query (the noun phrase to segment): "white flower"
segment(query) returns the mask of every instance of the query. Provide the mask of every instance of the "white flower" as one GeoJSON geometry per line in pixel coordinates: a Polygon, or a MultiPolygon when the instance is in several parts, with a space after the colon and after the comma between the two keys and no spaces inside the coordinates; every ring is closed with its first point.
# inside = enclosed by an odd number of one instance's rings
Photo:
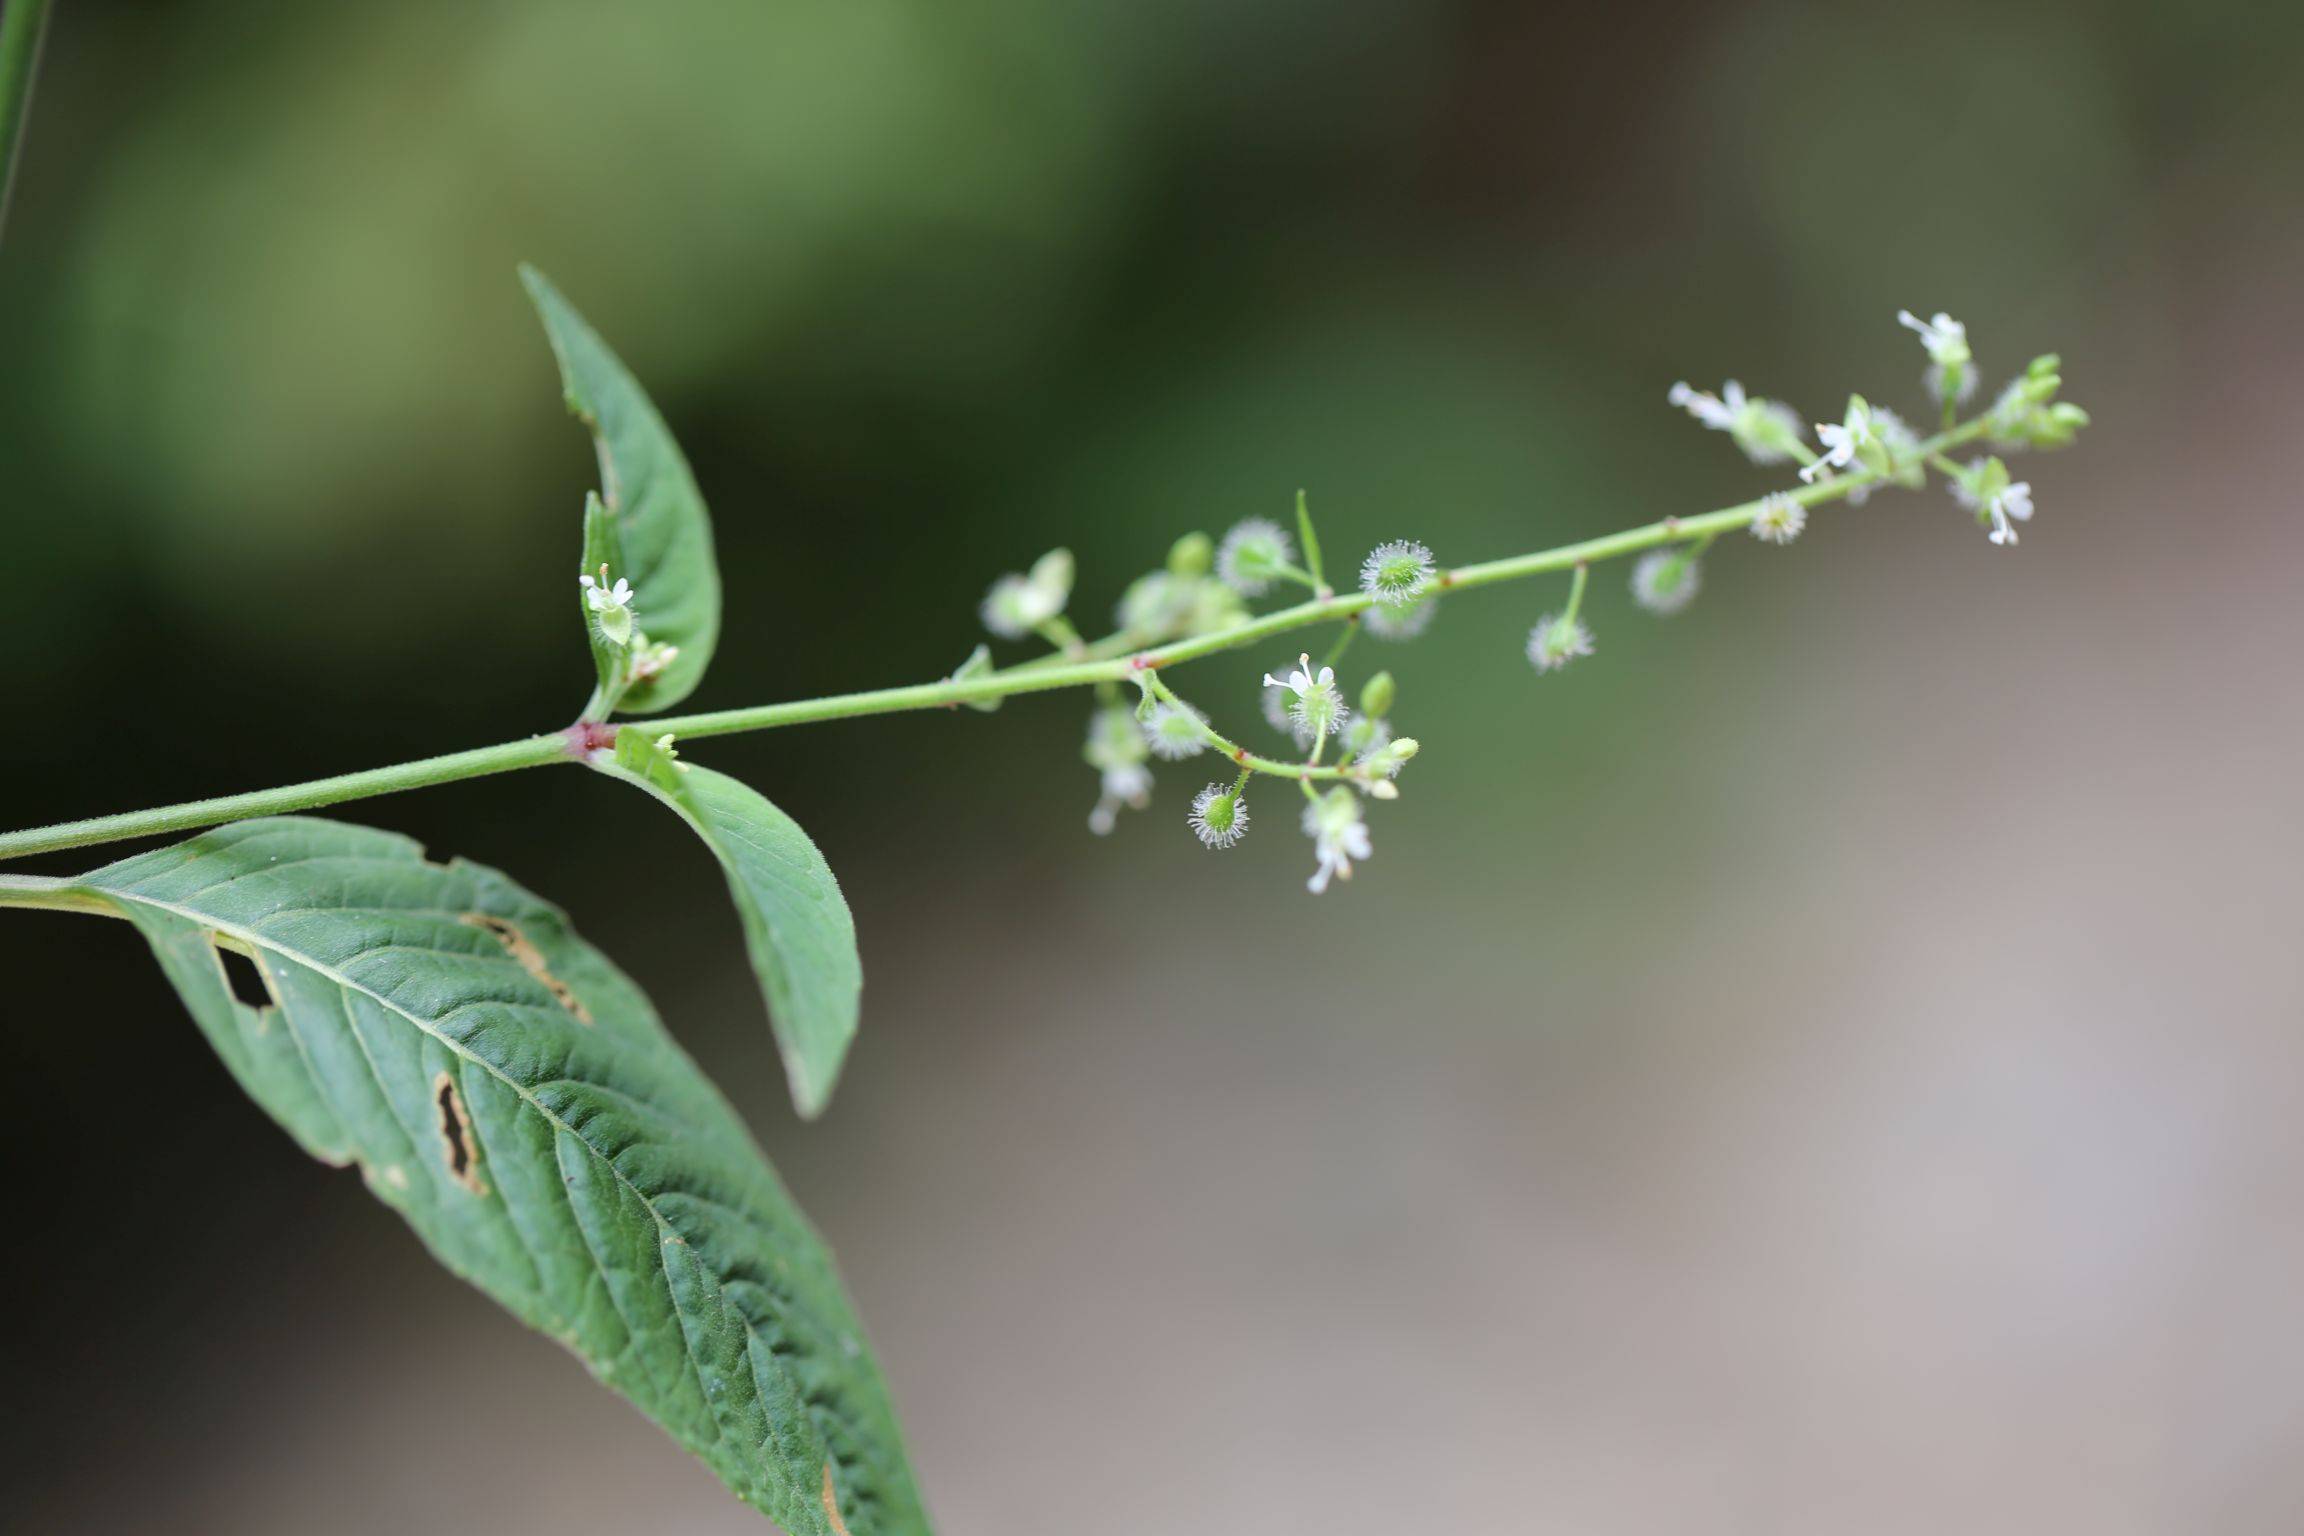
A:
{"type": "Polygon", "coordinates": [[[1860,398],[1852,397],[1844,421],[1840,424],[1818,423],[1815,434],[1825,450],[1819,458],[1801,469],[1800,479],[1810,482],[1834,468],[1845,467],[1854,463],[1858,450],[1872,441],[1871,412],[1860,398]]]}
{"type": "Polygon", "coordinates": [[[590,575],[580,575],[579,579],[586,603],[595,617],[602,635],[615,645],[626,645],[633,634],[635,591],[624,578],[618,578],[611,587],[607,582],[608,566],[601,565],[598,580],[590,575]]]}
{"type": "Polygon", "coordinates": [[[1762,499],[1748,529],[1756,539],[1781,545],[1789,543],[1803,531],[1807,517],[1806,509],[1786,493],[1774,493],[1762,499]]]}
{"type": "Polygon", "coordinates": [[[1150,717],[1142,723],[1144,737],[1151,751],[1162,759],[1179,760],[1200,754],[1208,745],[1205,718],[1194,709],[1163,703],[1155,706],[1150,717]]]}
{"type": "Polygon", "coordinates": [[[1762,464],[1781,462],[1792,456],[1791,448],[1802,440],[1802,427],[1798,415],[1781,402],[1748,396],[1738,381],[1727,380],[1719,397],[1695,390],[1684,382],[1676,383],[1668,393],[1668,402],[1683,409],[1707,428],[1728,432],[1750,460],[1762,464]]]}
{"type": "Polygon", "coordinates": [[[1379,603],[1363,611],[1362,620],[1369,633],[1381,639],[1395,641],[1411,639],[1423,633],[1429,626],[1439,606],[1437,596],[1428,594],[1401,607],[1394,607],[1379,603]]]}
{"type": "Polygon", "coordinates": [[[1675,614],[1686,608],[1696,595],[1700,585],[1700,566],[1692,553],[1676,549],[1659,549],[1647,553],[1636,563],[1631,579],[1631,590],[1637,604],[1648,611],[1661,615],[1675,614]]]}
{"type": "Polygon", "coordinates": [[[1301,820],[1304,832],[1314,840],[1318,867],[1306,886],[1314,894],[1324,893],[1332,876],[1350,880],[1353,860],[1365,860],[1371,856],[1371,845],[1358,798],[1341,786],[1309,802],[1301,820]]]}
{"type": "Polygon", "coordinates": [[[1676,382],[1668,392],[1668,403],[1685,410],[1707,429],[1726,431],[1733,426],[1737,410],[1744,404],[1744,393],[1738,381],[1729,380],[1724,387],[1726,401],[1707,392],[1697,391],[1685,382],[1676,382]]]}
{"type": "Polygon", "coordinates": [[[1334,684],[1334,668],[1324,666],[1314,676],[1308,653],[1299,658],[1299,667],[1280,680],[1267,673],[1262,679],[1267,688],[1280,687],[1295,695],[1288,707],[1289,718],[1305,740],[1314,739],[1333,731],[1347,719],[1350,713],[1334,684]]]}
{"type": "Polygon", "coordinates": [[[1436,568],[1431,551],[1418,541],[1394,540],[1378,546],[1365,558],[1360,575],[1360,588],[1381,607],[1404,608],[1414,603],[1428,591],[1436,568]]]}
{"type": "Polygon", "coordinates": [[[1972,458],[1959,473],[1950,477],[1947,484],[1955,501],[1990,525],[1990,539],[1995,545],[2012,546],[2019,542],[2013,523],[2031,520],[2034,510],[2029,482],[2010,482],[2005,465],[1998,458],[1972,458]]]}
{"type": "Polygon", "coordinates": [[[1295,697],[1285,684],[1267,680],[1267,685],[1261,689],[1260,705],[1263,716],[1273,729],[1293,736],[1300,748],[1308,749],[1311,741],[1309,734],[1303,733],[1292,719],[1291,710],[1295,697]]]}
{"type": "Polygon", "coordinates": [[[1264,685],[1286,687],[1300,700],[1318,689],[1333,689],[1334,673],[1332,667],[1323,666],[1316,677],[1312,673],[1308,653],[1300,654],[1298,668],[1292,671],[1283,679],[1276,679],[1269,673],[1263,674],[1264,685]]]}
{"type": "Polygon", "coordinates": [[[1965,363],[1972,357],[1964,325],[1943,312],[1939,312],[1929,320],[1923,321],[1908,310],[1900,310],[1897,317],[1900,324],[1916,332],[1933,362],[1947,367],[1965,363]]]}
{"type": "Polygon", "coordinates": [[[2014,482],[2003,488],[1987,502],[1987,509],[1994,525],[1989,536],[1995,545],[2014,546],[2019,540],[2011,521],[2029,521],[2034,510],[2028,482],[2014,482]]]}
{"type": "Polygon", "coordinates": [[[1925,322],[1906,309],[1898,313],[1898,322],[1918,334],[1931,360],[1926,377],[1926,387],[1936,398],[1964,402],[1974,394],[1978,381],[1964,325],[1941,311],[1925,322]]]}
{"type": "Polygon", "coordinates": [[[1558,670],[1574,658],[1593,654],[1594,644],[1592,634],[1580,619],[1567,619],[1548,613],[1541,618],[1530,633],[1526,647],[1528,659],[1540,674],[1558,670]]]}
{"type": "Polygon", "coordinates": [[[1211,783],[1195,796],[1188,820],[1196,836],[1211,849],[1228,849],[1242,839],[1249,824],[1249,811],[1245,800],[1229,786],[1211,783]]]}
{"type": "Polygon", "coordinates": [[[1277,524],[1259,516],[1238,522],[1226,535],[1217,551],[1215,568],[1220,581],[1245,596],[1261,596],[1281,574],[1281,567],[1292,563],[1294,552],[1290,535],[1277,524]]]}
{"type": "MultiPolygon", "coordinates": [[[[1919,435],[1899,415],[1888,407],[1870,407],[1868,418],[1874,443],[1884,452],[1886,468],[1892,471],[1898,483],[1913,487],[1921,484],[1924,471],[1921,467],[1919,435]]],[[[1870,482],[1852,487],[1844,497],[1850,506],[1862,507],[1878,487],[1879,482],[1870,482]]]]}

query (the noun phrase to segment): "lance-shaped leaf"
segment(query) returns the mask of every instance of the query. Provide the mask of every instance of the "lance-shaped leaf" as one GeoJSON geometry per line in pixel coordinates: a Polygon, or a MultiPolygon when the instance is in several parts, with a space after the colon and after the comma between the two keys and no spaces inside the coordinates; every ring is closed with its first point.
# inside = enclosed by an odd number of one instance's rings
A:
{"type": "Polygon", "coordinates": [[[632,713],[660,712],[687,697],[701,680],[716,645],[720,621],[721,594],[709,517],[689,466],[652,403],[624,365],[559,292],[537,270],[523,265],[520,274],[544,325],[560,369],[567,404],[594,434],[600,466],[602,503],[612,518],[625,565],[611,574],[628,580],[636,591],[638,624],[652,642],[676,646],[679,654],[655,675],[624,692],[621,708],[632,713]]]}
{"type": "Polygon", "coordinates": [[[641,787],[672,808],[697,832],[721,863],[744,929],[750,959],[761,986],[796,1107],[810,1119],[825,1107],[858,1024],[862,975],[853,918],[829,865],[798,824],[758,792],[725,774],[680,762],[640,726],[620,729],[613,762],[594,766],[641,787]]]}
{"type": "Polygon", "coordinates": [[[108,866],[71,883],[69,894],[106,903],[132,920],[241,1084],[316,1156],[358,1164],[372,1192],[403,1215],[442,1263],[566,1346],[705,1462],[741,1496],[795,1536],[897,1536],[928,1531],[884,1385],[827,1252],[726,1102],[664,1031],[643,995],[551,907],[494,871],[468,863],[432,864],[405,838],[330,821],[290,818],[241,823],[108,866]],[[236,1001],[221,963],[227,950],[254,959],[269,1001],[236,1001]]]}

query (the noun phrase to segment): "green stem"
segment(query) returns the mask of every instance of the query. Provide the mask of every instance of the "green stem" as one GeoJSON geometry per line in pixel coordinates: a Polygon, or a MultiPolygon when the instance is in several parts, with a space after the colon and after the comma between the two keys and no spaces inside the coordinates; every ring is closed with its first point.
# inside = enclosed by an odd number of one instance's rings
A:
{"type": "MultiPolygon", "coordinates": [[[[1203,718],[1202,729],[1208,743],[1243,769],[1239,787],[1244,788],[1250,775],[1261,773],[1271,776],[1304,780],[1360,777],[1345,765],[1321,767],[1314,763],[1294,763],[1253,754],[1206,723],[1203,718]]],[[[1149,687],[1162,701],[1187,710],[1192,709],[1157,672],[1145,672],[1149,687]]]]}
{"type": "MultiPolygon", "coordinates": [[[[1214,632],[1127,654],[1115,654],[1111,638],[1085,648],[1094,659],[1048,665],[1045,658],[980,676],[653,720],[651,730],[694,738],[996,700],[1027,693],[1138,680],[1138,673],[1168,668],[1311,626],[1350,619],[1373,603],[1366,594],[1355,592],[1306,601],[1214,632]]],[[[504,772],[578,760],[607,738],[606,726],[578,729],[272,789],[0,834],[0,860],[192,829],[258,816],[282,814],[504,772]]],[[[1439,574],[1434,596],[1576,567],[1748,526],[1763,504],[1755,500],[1690,519],[1672,519],[1527,555],[1465,566],[1439,574]]],[[[1261,758],[1226,742],[1232,761],[1258,772],[1298,778],[1350,778],[1349,766],[1322,768],[1261,758]]],[[[1802,486],[1786,494],[1803,505],[1817,506],[1884,477],[1868,471],[1802,486]]],[[[1983,434],[1987,422],[1980,418],[1921,444],[1922,456],[1937,454],[1983,434]]]]}
{"type": "Polygon", "coordinates": [[[259,816],[280,814],[572,759],[568,736],[556,734],[261,791],[189,802],[155,809],[94,818],[0,836],[0,859],[204,827],[259,816]]]}
{"type": "Polygon", "coordinates": [[[0,5],[0,229],[4,229],[14,174],[23,138],[50,0],[5,0],[0,5]]]}

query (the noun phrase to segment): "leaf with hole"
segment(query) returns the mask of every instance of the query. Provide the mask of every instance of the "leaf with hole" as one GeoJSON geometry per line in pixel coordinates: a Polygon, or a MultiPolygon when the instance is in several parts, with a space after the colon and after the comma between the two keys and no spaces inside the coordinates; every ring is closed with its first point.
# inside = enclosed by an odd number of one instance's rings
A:
{"type": "Polygon", "coordinates": [[[650,792],[681,816],[718,857],[743,925],[747,948],[764,997],[798,1112],[811,1119],[825,1108],[858,1025],[862,974],[853,918],[827,861],[799,825],[765,797],[736,779],[703,767],[678,762],[640,726],[620,729],[613,761],[594,766],[650,792]]]}
{"type": "Polygon", "coordinates": [[[374,1194],[402,1214],[443,1264],[567,1347],[714,1470],[733,1490],[795,1536],[903,1536],[928,1530],[883,1381],[828,1254],[730,1107],[662,1028],[645,997],[553,908],[494,871],[471,863],[431,864],[407,838],[323,820],[289,818],[240,823],[79,876],[61,894],[118,909],[145,934],[169,978],[240,1084],[318,1158],[357,1165],[374,1194]],[[254,958],[267,1002],[241,1001],[222,967],[228,951],[254,958]]]}
{"type": "Polygon", "coordinates": [[[625,690],[620,707],[635,714],[661,711],[685,699],[700,682],[717,644],[722,593],[707,510],[686,460],[653,404],[616,355],[542,274],[523,264],[520,275],[541,318],[561,372],[567,404],[594,434],[600,467],[602,505],[611,518],[625,565],[613,572],[635,588],[637,624],[651,641],[678,647],[678,654],[658,674],[625,690]]]}

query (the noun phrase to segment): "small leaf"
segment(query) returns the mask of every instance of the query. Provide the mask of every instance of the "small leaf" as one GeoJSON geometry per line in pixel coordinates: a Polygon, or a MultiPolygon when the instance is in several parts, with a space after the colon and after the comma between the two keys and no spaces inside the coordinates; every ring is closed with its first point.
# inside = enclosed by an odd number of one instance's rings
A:
{"type": "Polygon", "coordinates": [[[494,871],[468,863],[430,864],[411,840],[329,821],[287,817],[234,825],[91,872],[69,888],[124,913],[148,938],[167,975],[244,1088],[317,1157],[358,1164],[371,1190],[407,1220],[443,1264],[573,1351],[763,1513],[795,1536],[910,1536],[928,1531],[885,1388],[827,1252],[723,1098],[663,1030],[644,996],[552,908],[494,871]],[[271,1002],[255,1007],[235,999],[216,958],[219,943],[255,957],[271,1002]]]}
{"type": "Polygon", "coordinates": [[[858,1024],[862,975],[853,918],[827,862],[796,822],[758,792],[724,774],[678,761],[640,726],[619,730],[614,763],[594,766],[648,790],[685,819],[719,858],[743,923],[749,955],[762,989],[795,1104],[802,1116],[813,1118],[825,1107],[858,1024]]]}
{"type": "Polygon", "coordinates": [[[1296,518],[1300,539],[1303,546],[1307,570],[1318,587],[1325,588],[1321,550],[1309,511],[1306,492],[1300,488],[1296,496],[1296,518]]]}
{"type": "Polygon", "coordinates": [[[534,268],[522,265],[521,277],[542,320],[561,372],[567,404],[595,435],[602,477],[601,502],[612,520],[625,564],[611,570],[635,588],[638,625],[651,641],[678,646],[678,655],[655,676],[631,686],[623,695],[622,709],[635,714],[662,711],[687,697],[700,682],[717,643],[722,595],[708,514],[688,464],[654,406],[624,365],[557,290],[534,268]]]}

